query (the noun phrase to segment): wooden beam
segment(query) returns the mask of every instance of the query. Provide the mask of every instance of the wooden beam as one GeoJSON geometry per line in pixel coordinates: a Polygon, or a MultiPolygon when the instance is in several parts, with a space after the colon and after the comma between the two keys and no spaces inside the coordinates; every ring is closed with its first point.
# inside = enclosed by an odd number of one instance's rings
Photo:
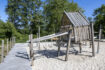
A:
{"type": "Polygon", "coordinates": [[[68,59],[69,47],[70,49],[71,43],[71,37],[72,33],[71,35],[72,31],[70,30],[68,34],[68,40],[66,52],[65,61],[69,60],[68,59]]]}
{"type": "Polygon", "coordinates": [[[61,28],[69,28],[71,26],[69,25],[64,25],[66,26],[61,26],[61,28]]]}

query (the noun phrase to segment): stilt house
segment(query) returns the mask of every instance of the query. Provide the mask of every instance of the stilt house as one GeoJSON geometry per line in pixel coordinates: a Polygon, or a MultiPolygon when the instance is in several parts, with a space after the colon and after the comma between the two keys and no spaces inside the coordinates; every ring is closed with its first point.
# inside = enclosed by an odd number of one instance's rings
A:
{"type": "Polygon", "coordinates": [[[82,13],[78,12],[64,12],[61,23],[61,27],[60,32],[66,32],[70,30],[71,28],[72,32],[72,37],[73,37],[75,42],[77,42],[87,40],[90,38],[90,24],[88,20],[84,17],[82,13]]]}

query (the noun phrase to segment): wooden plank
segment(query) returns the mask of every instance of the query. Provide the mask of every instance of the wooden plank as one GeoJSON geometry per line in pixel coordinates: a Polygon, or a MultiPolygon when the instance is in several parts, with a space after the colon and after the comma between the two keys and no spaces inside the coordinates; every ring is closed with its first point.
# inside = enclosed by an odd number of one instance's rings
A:
{"type": "Polygon", "coordinates": [[[2,44],[1,51],[1,62],[5,61],[4,60],[4,40],[2,40],[2,44]]]}
{"type": "Polygon", "coordinates": [[[76,43],[76,31],[74,27],[73,28],[74,39],[76,43]]]}
{"type": "Polygon", "coordinates": [[[80,37],[80,41],[82,41],[82,29],[81,28],[83,27],[79,27],[79,31],[80,37]]]}
{"type": "Polygon", "coordinates": [[[64,25],[66,26],[61,26],[61,28],[69,28],[71,26],[69,25],[64,25]]]}
{"type": "Polygon", "coordinates": [[[97,49],[97,53],[99,53],[100,46],[100,42],[102,31],[102,27],[100,23],[99,35],[98,44],[97,49]]]}
{"type": "Polygon", "coordinates": [[[87,41],[88,39],[88,26],[86,26],[86,37],[85,35],[87,41]]]}
{"type": "Polygon", "coordinates": [[[66,52],[65,61],[69,60],[68,59],[69,47],[70,49],[71,43],[71,37],[72,33],[71,35],[72,31],[70,29],[68,36],[68,40],[66,52]]]}
{"type": "Polygon", "coordinates": [[[92,56],[95,56],[95,52],[94,43],[94,32],[93,23],[91,23],[91,34],[92,46],[92,56]]]}

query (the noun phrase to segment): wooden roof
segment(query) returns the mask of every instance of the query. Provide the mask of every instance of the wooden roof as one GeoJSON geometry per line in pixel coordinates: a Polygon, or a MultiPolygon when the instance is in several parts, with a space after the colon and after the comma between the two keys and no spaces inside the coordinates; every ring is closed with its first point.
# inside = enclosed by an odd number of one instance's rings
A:
{"type": "Polygon", "coordinates": [[[82,26],[89,25],[90,24],[88,20],[81,14],[83,13],[77,12],[64,12],[65,15],[66,13],[66,15],[69,20],[73,25],[73,26],[77,27],[75,26],[82,26]]]}

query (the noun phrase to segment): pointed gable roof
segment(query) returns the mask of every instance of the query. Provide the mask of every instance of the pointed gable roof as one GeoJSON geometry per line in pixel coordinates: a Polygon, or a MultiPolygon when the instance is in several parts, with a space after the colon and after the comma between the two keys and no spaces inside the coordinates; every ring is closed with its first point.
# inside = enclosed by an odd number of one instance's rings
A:
{"type": "Polygon", "coordinates": [[[84,17],[82,13],[78,12],[64,12],[69,20],[73,25],[73,26],[77,27],[75,26],[85,26],[90,24],[88,20],[84,17]]]}

